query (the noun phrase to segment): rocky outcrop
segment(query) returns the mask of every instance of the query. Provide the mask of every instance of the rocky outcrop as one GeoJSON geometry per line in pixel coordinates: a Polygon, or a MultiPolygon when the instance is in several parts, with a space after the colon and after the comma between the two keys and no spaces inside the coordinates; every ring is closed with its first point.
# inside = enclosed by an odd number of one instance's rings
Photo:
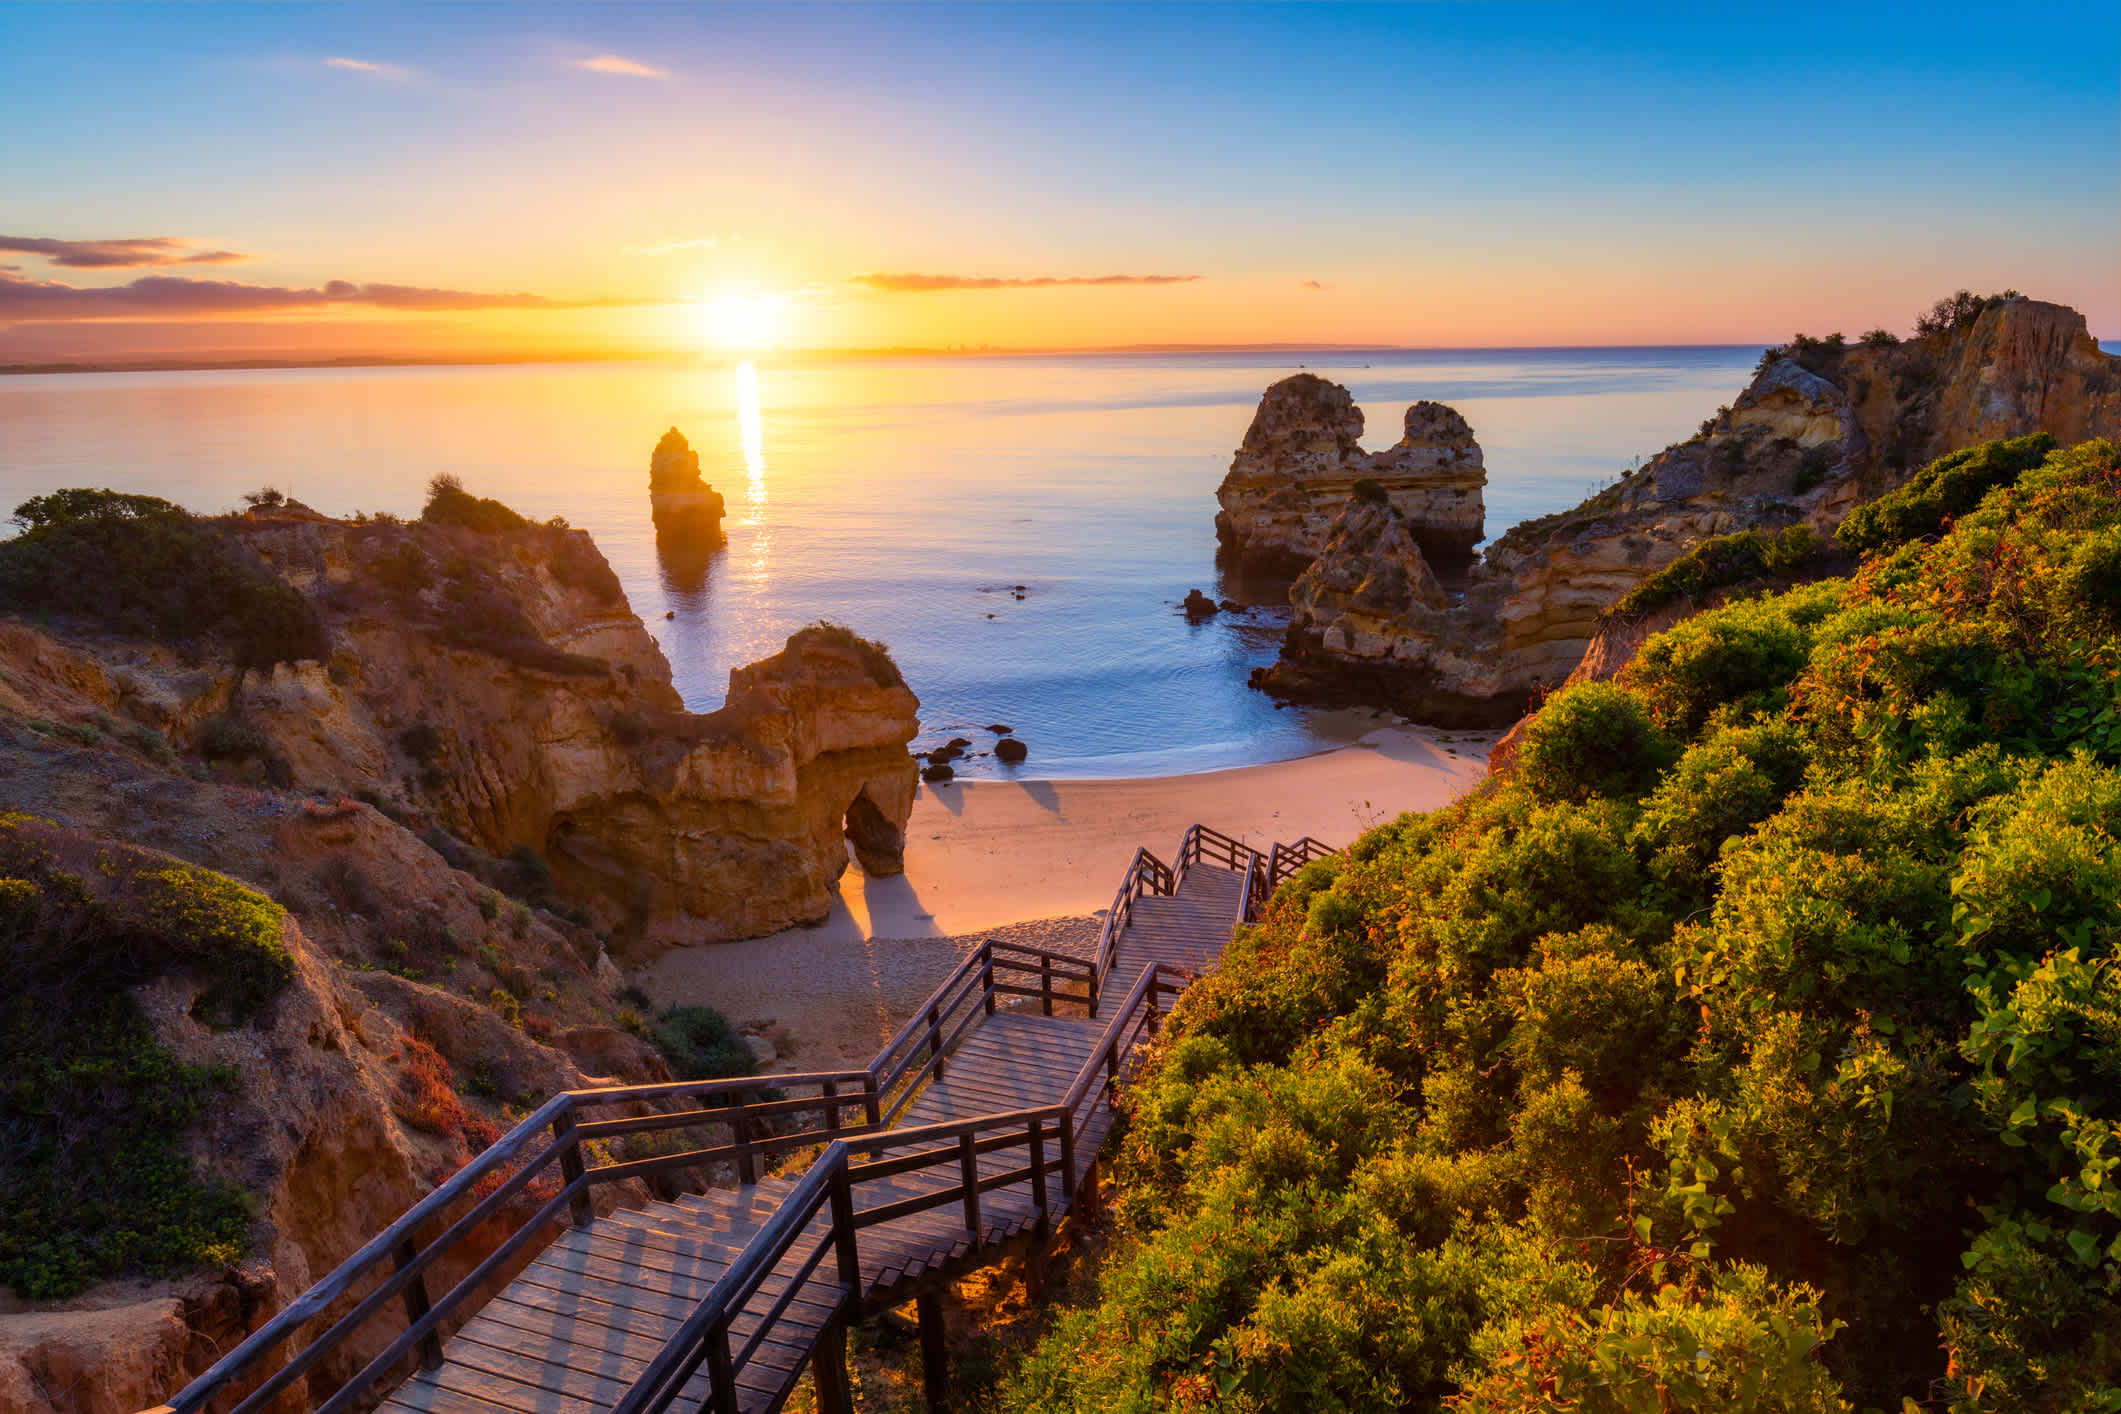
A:
{"type": "Polygon", "coordinates": [[[685,711],[666,662],[587,534],[553,525],[486,533],[455,526],[251,514],[233,524],[241,543],[317,606],[329,657],[245,673],[216,655],[107,636],[64,639],[21,624],[0,624],[0,711],[70,723],[105,716],[126,732],[153,729],[166,752],[210,754],[221,778],[369,799],[495,856],[526,856],[553,906],[572,908],[624,958],[674,944],[754,936],[826,917],[851,843],[869,873],[898,872],[916,772],[905,748],[917,730],[918,702],[885,653],[843,629],[820,626],[798,632],[781,655],[733,673],[727,705],[710,715],[685,711]]]}
{"type": "MultiPolygon", "coordinates": [[[[509,1127],[503,1101],[594,1083],[562,1049],[538,1041],[534,1018],[608,1023],[614,1009],[553,919],[485,917],[481,888],[395,824],[362,805],[287,811],[276,824],[258,819],[260,798],[179,774],[157,783],[155,766],[110,749],[68,762],[65,775],[43,770],[42,749],[15,747],[11,728],[0,733],[12,804],[73,804],[81,829],[11,815],[9,828],[55,858],[94,858],[105,873],[161,867],[164,856],[131,849],[111,833],[142,786],[154,787],[154,826],[196,853],[205,840],[252,876],[276,876],[274,891],[296,906],[279,924],[291,972],[257,1011],[238,1024],[209,1023],[213,964],[179,965],[112,991],[111,1004],[136,1008],[155,1044],[180,1061],[217,1072],[215,1099],[181,1138],[181,1152],[200,1172],[238,1185],[253,1201],[246,1254],[228,1265],[169,1278],[117,1277],[59,1301],[23,1302],[0,1287],[0,1408],[27,1414],[125,1413],[158,1405],[509,1127]],[[488,962],[523,976],[524,1013],[514,1024],[455,988],[481,996],[488,962]],[[328,901],[333,894],[416,942],[367,945],[362,916],[328,901]],[[433,980],[423,982],[359,963],[365,953],[433,980]],[[89,777],[89,787],[68,799],[69,777],[89,777]],[[337,887],[318,889],[320,871],[337,887]]],[[[359,1333],[291,1392],[282,1408],[309,1407],[382,1348],[395,1332],[386,1322],[359,1333]]],[[[507,1207],[438,1267],[438,1290],[458,1280],[536,1205],[527,1198],[507,1207]]],[[[600,1049],[612,1069],[653,1070],[660,1060],[646,1043],[620,1031],[600,1049]]],[[[46,940],[72,961],[84,942],[71,935],[46,940]]],[[[20,964],[39,943],[10,936],[10,957],[20,964]]],[[[598,1203],[638,1202],[646,1194],[631,1185],[598,1203]]],[[[17,1078],[33,1087],[45,1077],[29,1066],[17,1078]]]]}
{"type": "Polygon", "coordinates": [[[1374,703],[1447,725],[1500,725],[1518,717],[1537,690],[1560,685],[1583,661],[1611,605],[1706,536],[1806,524],[1824,537],[1853,506],[1891,489],[1932,458],[1991,438],[2047,430],[2063,441],[2121,433],[2121,360],[2100,351],[2080,315],[2064,307],[2013,297],[1979,302],[1914,339],[1845,347],[1840,340],[1800,340],[1767,356],[1749,388],[1688,441],[1674,445],[1572,510],[1518,526],[1488,546],[1449,602],[1440,606],[1417,575],[1397,603],[1378,590],[1351,609],[1343,587],[1370,582],[1375,564],[1404,560],[1395,524],[1352,502],[1343,503],[1325,552],[1291,590],[1295,609],[1281,661],[1254,680],[1277,695],[1306,701],[1374,703]]]}
{"type": "Polygon", "coordinates": [[[1406,410],[1403,437],[1394,447],[1372,454],[1359,445],[1365,419],[1346,388],[1303,372],[1269,387],[1218,491],[1217,533],[1224,551],[1242,566],[1292,574],[1301,572],[1322,550],[1338,513],[1360,480],[1374,481],[1405,520],[1410,533],[1431,561],[1461,568],[1483,535],[1485,470],[1481,450],[1465,420],[1449,406],[1420,402],[1406,410]]]}
{"type": "Polygon", "coordinates": [[[650,466],[651,511],[659,549],[669,552],[701,552],[722,545],[726,541],[721,525],[725,509],[724,498],[704,480],[699,470],[699,457],[676,427],[670,428],[659,441],[652,454],[650,466]]]}

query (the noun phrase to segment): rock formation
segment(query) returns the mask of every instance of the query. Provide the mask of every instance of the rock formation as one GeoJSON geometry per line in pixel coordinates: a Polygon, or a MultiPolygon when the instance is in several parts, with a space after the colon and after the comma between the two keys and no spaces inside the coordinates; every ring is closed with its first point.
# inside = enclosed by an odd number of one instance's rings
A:
{"type": "Polygon", "coordinates": [[[721,524],[724,514],[724,498],[701,477],[698,455],[674,426],[659,441],[651,457],[650,474],[651,511],[659,549],[669,552],[705,552],[726,543],[721,524]]]}
{"type": "Polygon", "coordinates": [[[905,748],[917,729],[918,702],[886,654],[844,630],[821,625],[795,634],[782,655],[734,672],[727,706],[706,716],[685,712],[664,658],[586,533],[548,525],[485,533],[454,526],[242,515],[229,523],[240,543],[316,605],[329,646],[326,658],[246,672],[209,650],[186,655],[143,640],[88,635],[67,642],[21,624],[1,624],[0,711],[19,698],[25,718],[119,717],[156,732],[180,753],[213,749],[222,773],[377,801],[499,857],[525,851],[547,869],[554,904],[577,909],[624,956],[674,944],[753,936],[826,917],[851,839],[870,873],[896,872],[916,774],[905,748]]]}
{"type": "MultiPolygon", "coordinates": [[[[1672,446],[1572,510],[1518,526],[1488,546],[1455,597],[1440,604],[1424,576],[1410,570],[1399,522],[1355,501],[1342,501],[1320,557],[1291,590],[1295,611],[1281,661],[1254,680],[1279,695],[1301,700],[1375,703],[1446,725],[1500,725],[1518,717],[1537,688],[1559,686],[1583,660],[1610,605],[1707,535],[1804,523],[1823,536],[1855,505],[1892,489],[1932,458],[1989,439],[2046,430],[2064,442],[2121,433],[2121,360],[2099,351],[2081,315],[2064,307],[2012,296],[1968,303],[1911,340],[1862,343],[1801,339],[1769,355],[1746,392],[1688,441],[1672,446]],[[1394,574],[1405,578],[1405,595],[1385,589],[1394,574]]],[[[1323,446],[1314,436],[1309,466],[1343,459],[1342,439],[1323,446]]],[[[1419,547],[1419,527],[1409,514],[1406,529],[1419,547]]]]}
{"type": "Polygon", "coordinates": [[[1447,567],[1462,568],[1483,535],[1485,473],[1481,449],[1464,419],[1449,406],[1420,402],[1406,410],[1403,438],[1394,447],[1372,454],[1359,445],[1365,421],[1347,389],[1307,372],[1274,383],[1267,391],[1218,491],[1217,533],[1225,551],[1244,567],[1297,574],[1319,554],[1332,530],[1334,519],[1359,480],[1376,481],[1426,556],[1447,567]]]}

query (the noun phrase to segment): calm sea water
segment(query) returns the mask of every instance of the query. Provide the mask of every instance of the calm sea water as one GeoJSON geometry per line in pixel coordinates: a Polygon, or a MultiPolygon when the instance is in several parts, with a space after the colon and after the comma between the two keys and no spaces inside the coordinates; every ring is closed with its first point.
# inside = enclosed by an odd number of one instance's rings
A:
{"type": "Polygon", "coordinates": [[[1452,403],[1470,420],[1486,453],[1488,534],[1572,504],[1628,466],[1682,437],[1747,383],[1758,348],[1002,356],[777,362],[47,375],[0,378],[0,506],[58,486],[92,485],[160,495],[205,512],[237,507],[241,493],[269,483],[327,513],[419,511],[428,478],[444,471],[538,519],[557,514],[592,532],[670,660],[687,704],[704,711],[722,703],[731,667],[771,654],[797,626],[826,617],[888,643],[923,702],[923,743],[1005,722],[1032,748],[1024,777],[1128,776],[1201,770],[1304,754],[1328,739],[1327,719],[1273,703],[1244,685],[1251,667],[1273,659],[1286,610],[1188,625],[1175,608],[1190,588],[1242,600],[1278,600],[1278,586],[1227,583],[1214,565],[1214,491],[1266,385],[1303,367],[1350,386],[1367,415],[1371,448],[1396,442],[1405,405],[1422,397],[1452,403]],[[658,562],[645,492],[650,448],[674,424],[694,442],[707,479],[727,497],[729,546],[692,571],[658,562]]]}

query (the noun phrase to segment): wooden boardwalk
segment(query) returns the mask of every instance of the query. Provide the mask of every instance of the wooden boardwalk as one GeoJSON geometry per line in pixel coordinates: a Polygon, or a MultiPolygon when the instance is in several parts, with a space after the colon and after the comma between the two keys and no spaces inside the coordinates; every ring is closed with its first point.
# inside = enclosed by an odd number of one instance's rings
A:
{"type": "MultiPolygon", "coordinates": [[[[1159,1000],[1212,967],[1266,873],[1263,857],[1224,837],[1226,859],[1203,859],[1195,827],[1174,871],[1139,853],[1092,965],[1047,955],[1012,961],[989,946],[940,989],[925,1011],[880,1058],[859,1096],[756,1104],[757,1113],[809,1104],[868,1105],[871,1124],[850,1127],[830,1195],[815,1172],[775,1176],[596,1216],[577,1198],[574,1221],[452,1334],[413,1345],[426,1296],[405,1298],[414,1326],[399,1343],[427,1358],[382,1399],[383,1409],[431,1414],[567,1414],[656,1408],[775,1411],[814,1360],[824,1409],[839,1403],[829,1384],[845,1381],[842,1342],[847,1321],[931,1292],[960,1274],[1040,1242],[1077,1201],[1114,1116],[1107,1083],[1121,1083],[1157,1019],[1159,1000]],[[1038,990],[997,986],[997,967],[1007,969],[1043,973],[1038,990]],[[728,1307],[704,1344],[699,1315],[718,1287],[728,1307]],[[922,1062],[890,1105],[888,1064],[898,1052],[897,1072],[922,1062]],[[1055,984],[1056,971],[1083,984],[1080,995],[1055,984]],[[948,1042],[942,1036],[958,1011],[964,1016],[948,1042]]],[[[603,1123],[609,1132],[652,1127],[639,1119],[603,1123]]],[[[742,1127],[731,1151],[750,1157],[742,1127]]]]}

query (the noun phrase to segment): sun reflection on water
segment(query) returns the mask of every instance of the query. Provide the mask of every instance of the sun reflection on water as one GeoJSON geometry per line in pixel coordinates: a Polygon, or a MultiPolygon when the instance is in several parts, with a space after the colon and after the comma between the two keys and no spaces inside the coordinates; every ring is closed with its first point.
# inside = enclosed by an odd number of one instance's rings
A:
{"type": "Polygon", "coordinates": [[[747,359],[737,365],[737,406],[742,453],[748,480],[747,501],[753,522],[757,521],[766,501],[766,491],[760,394],[756,367],[747,359]]]}

